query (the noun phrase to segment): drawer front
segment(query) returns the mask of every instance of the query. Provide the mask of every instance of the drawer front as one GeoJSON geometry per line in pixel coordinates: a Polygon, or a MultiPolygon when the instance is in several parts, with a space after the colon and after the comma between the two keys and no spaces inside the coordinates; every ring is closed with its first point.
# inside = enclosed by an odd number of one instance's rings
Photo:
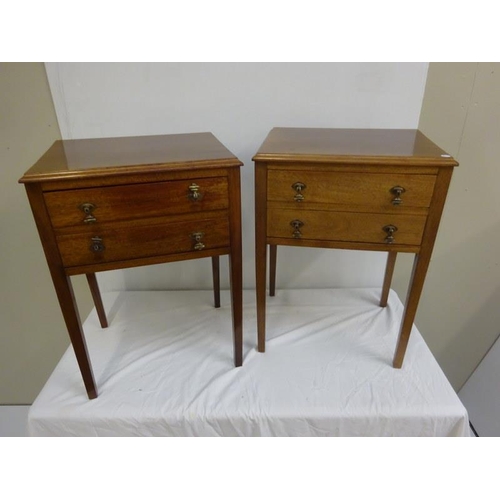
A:
{"type": "Polygon", "coordinates": [[[291,238],[306,240],[338,241],[388,244],[389,243],[407,245],[420,245],[427,216],[415,215],[402,215],[342,212],[319,211],[269,210],[268,215],[268,237],[291,238]]]}
{"type": "Polygon", "coordinates": [[[269,170],[268,175],[268,200],[283,202],[295,202],[305,206],[318,203],[377,207],[383,209],[397,207],[402,211],[407,207],[429,207],[433,193],[436,175],[403,174],[397,173],[392,174],[301,171],[269,170]]]}
{"type": "Polygon", "coordinates": [[[61,235],[57,237],[58,244],[64,266],[68,267],[136,259],[148,257],[190,252],[197,252],[210,249],[228,247],[230,243],[229,234],[229,224],[227,219],[217,219],[213,220],[204,220],[151,225],[129,225],[105,226],[91,234],[87,232],[61,235]]]}
{"type": "Polygon", "coordinates": [[[173,214],[195,213],[228,208],[228,183],[226,177],[216,177],[130,185],[49,192],[44,194],[46,203],[54,228],[82,226],[97,226],[111,222],[150,218],[173,214]]]}

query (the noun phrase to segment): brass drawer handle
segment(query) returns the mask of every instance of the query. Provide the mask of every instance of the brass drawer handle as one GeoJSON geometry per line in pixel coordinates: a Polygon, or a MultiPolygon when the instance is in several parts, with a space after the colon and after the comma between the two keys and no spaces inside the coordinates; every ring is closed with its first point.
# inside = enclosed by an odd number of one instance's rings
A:
{"type": "Polygon", "coordinates": [[[302,192],[306,187],[305,183],[297,182],[291,186],[296,192],[295,196],[294,194],[294,199],[296,202],[300,202],[304,201],[304,195],[303,197],[302,192]]]}
{"type": "Polygon", "coordinates": [[[195,245],[194,243],[193,249],[199,251],[204,249],[205,248],[205,244],[201,241],[204,236],[204,232],[195,232],[190,235],[190,236],[194,241],[195,245]]]}
{"type": "Polygon", "coordinates": [[[203,198],[203,194],[200,191],[200,187],[196,183],[192,183],[188,188],[189,192],[187,196],[192,201],[199,201],[203,198]]]}
{"type": "Polygon", "coordinates": [[[383,229],[387,234],[387,236],[384,241],[388,244],[393,244],[395,240],[394,235],[393,237],[394,233],[399,229],[396,226],[392,225],[387,225],[383,227],[383,229]]]}
{"type": "Polygon", "coordinates": [[[296,220],[291,221],[290,224],[294,229],[293,233],[292,234],[294,238],[301,238],[302,234],[300,231],[300,228],[305,224],[301,221],[296,219],[296,220]]]}
{"type": "Polygon", "coordinates": [[[93,214],[93,212],[96,207],[94,204],[90,203],[87,202],[80,205],[79,208],[81,210],[86,214],[85,218],[83,220],[84,223],[95,223],[97,220],[93,214]]]}
{"type": "Polygon", "coordinates": [[[102,241],[101,237],[96,236],[91,238],[92,242],[90,246],[90,250],[97,253],[97,252],[101,252],[105,250],[105,247],[102,241]]]}
{"type": "Polygon", "coordinates": [[[395,186],[389,191],[396,197],[392,200],[392,204],[396,206],[403,204],[403,200],[401,198],[401,194],[405,192],[406,191],[404,187],[399,186],[395,186]]]}

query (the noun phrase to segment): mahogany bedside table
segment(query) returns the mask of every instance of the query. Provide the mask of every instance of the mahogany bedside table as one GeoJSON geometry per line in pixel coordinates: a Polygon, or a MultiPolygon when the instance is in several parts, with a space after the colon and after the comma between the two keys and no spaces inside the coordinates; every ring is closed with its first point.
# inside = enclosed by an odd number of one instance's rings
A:
{"type": "Polygon", "coordinates": [[[393,363],[395,369],[402,366],[405,353],[429,263],[453,170],[457,162],[417,130],[391,130],[275,128],[270,133],[253,159],[255,163],[256,241],[256,274],[258,351],[265,352],[265,305],[267,245],[270,245],[270,295],[274,296],[277,252],[277,245],[380,251],[388,252],[388,256],[380,306],[386,306],[397,252],[415,253],[413,271],[393,363]]]}
{"type": "Polygon", "coordinates": [[[97,391],[70,279],[71,275],[86,274],[102,327],[107,327],[107,322],[95,276],[95,272],[207,257],[212,257],[215,305],[220,306],[219,279],[219,256],[229,254],[233,324],[234,366],[242,366],[242,260],[241,237],[240,172],[242,163],[210,133],[57,141],[20,180],[25,186],[61,308],[89,399],[97,397],[97,391]]]}

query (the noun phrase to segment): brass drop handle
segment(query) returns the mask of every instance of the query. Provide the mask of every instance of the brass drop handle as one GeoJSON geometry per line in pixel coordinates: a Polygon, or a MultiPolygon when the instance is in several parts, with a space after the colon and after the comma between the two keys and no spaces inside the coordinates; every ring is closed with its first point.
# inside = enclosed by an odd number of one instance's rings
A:
{"type": "Polygon", "coordinates": [[[294,194],[294,199],[296,202],[300,202],[304,201],[304,195],[303,197],[302,192],[306,187],[305,183],[297,182],[291,186],[296,192],[295,196],[294,194]]]}
{"type": "Polygon", "coordinates": [[[200,191],[200,186],[193,182],[188,188],[189,193],[188,194],[188,198],[192,201],[198,201],[202,199],[203,195],[200,191]]]}
{"type": "Polygon", "coordinates": [[[195,232],[190,235],[190,236],[193,240],[195,244],[194,243],[193,249],[199,251],[204,249],[205,248],[205,244],[201,241],[204,236],[204,232],[195,232]]]}
{"type": "Polygon", "coordinates": [[[302,234],[300,231],[300,229],[304,224],[303,222],[297,219],[292,221],[291,220],[290,224],[294,229],[293,233],[292,234],[294,238],[301,238],[302,234]]]}
{"type": "Polygon", "coordinates": [[[101,252],[105,250],[105,247],[102,241],[101,237],[96,236],[91,238],[92,242],[90,246],[90,250],[97,253],[97,252],[101,252]]]}
{"type": "Polygon", "coordinates": [[[394,234],[398,229],[396,226],[392,225],[387,225],[383,227],[383,229],[387,234],[387,236],[384,241],[388,244],[393,244],[395,240],[394,235],[394,234]]]}
{"type": "Polygon", "coordinates": [[[396,197],[392,200],[392,204],[396,206],[403,204],[403,200],[401,198],[401,194],[405,192],[406,191],[404,187],[399,186],[395,186],[389,191],[396,197]]]}
{"type": "Polygon", "coordinates": [[[80,205],[79,208],[84,212],[86,216],[83,220],[84,223],[95,223],[97,220],[93,214],[93,212],[96,207],[94,204],[86,202],[80,205]]]}

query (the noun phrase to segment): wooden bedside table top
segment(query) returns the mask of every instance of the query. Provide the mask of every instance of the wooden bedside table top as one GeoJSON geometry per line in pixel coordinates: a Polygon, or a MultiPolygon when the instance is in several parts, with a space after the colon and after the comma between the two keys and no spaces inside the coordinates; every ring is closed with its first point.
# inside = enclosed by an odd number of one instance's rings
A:
{"type": "Polygon", "coordinates": [[[158,171],[200,168],[237,167],[243,164],[210,133],[190,133],[186,134],[147,136],[62,140],[56,141],[42,157],[26,172],[19,182],[25,183],[68,178],[74,179],[84,177],[90,174],[94,176],[123,174],[136,172],[151,173],[158,171]]]}
{"type": "Polygon", "coordinates": [[[273,128],[252,160],[257,161],[299,161],[324,162],[350,164],[362,162],[364,164],[445,166],[455,166],[459,164],[454,159],[430,140],[418,130],[410,129],[341,129],[319,128],[273,128]]]}

